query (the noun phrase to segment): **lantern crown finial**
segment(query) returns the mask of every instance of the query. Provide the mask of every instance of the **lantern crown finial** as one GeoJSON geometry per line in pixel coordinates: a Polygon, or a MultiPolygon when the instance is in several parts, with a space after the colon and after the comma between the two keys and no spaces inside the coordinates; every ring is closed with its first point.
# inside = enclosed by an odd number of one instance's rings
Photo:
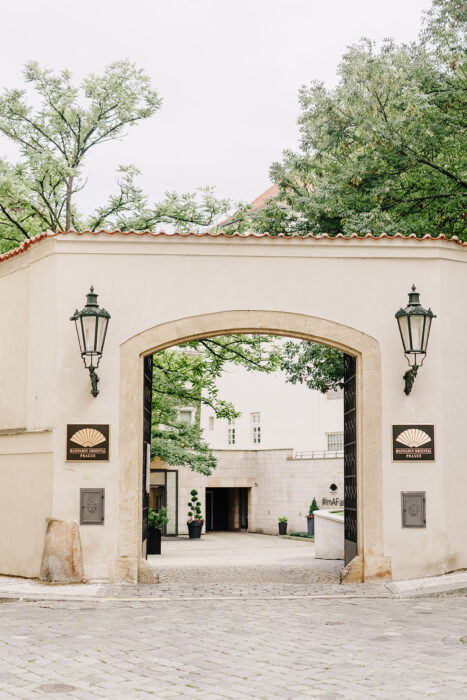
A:
{"type": "Polygon", "coordinates": [[[94,292],[94,287],[95,286],[91,285],[90,290],[86,295],[87,299],[86,307],[98,307],[97,299],[98,295],[94,292]]]}
{"type": "Polygon", "coordinates": [[[409,302],[408,306],[415,306],[415,305],[419,306],[420,304],[420,293],[417,293],[415,284],[412,285],[412,290],[409,294],[409,302]]]}

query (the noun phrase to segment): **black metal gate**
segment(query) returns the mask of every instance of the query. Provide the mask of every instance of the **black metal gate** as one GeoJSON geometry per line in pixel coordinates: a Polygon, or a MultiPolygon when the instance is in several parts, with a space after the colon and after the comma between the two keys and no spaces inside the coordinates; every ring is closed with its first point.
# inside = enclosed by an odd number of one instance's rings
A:
{"type": "Polygon", "coordinates": [[[357,554],[357,445],[356,416],[356,358],[344,354],[344,501],[345,513],[344,517],[345,555],[345,564],[349,563],[357,554]]]}
{"type": "Polygon", "coordinates": [[[149,489],[148,489],[150,470],[151,421],[152,409],[152,391],[153,369],[153,355],[144,357],[144,376],[143,399],[143,452],[142,475],[142,556],[147,557],[148,518],[149,502],[149,489]]]}

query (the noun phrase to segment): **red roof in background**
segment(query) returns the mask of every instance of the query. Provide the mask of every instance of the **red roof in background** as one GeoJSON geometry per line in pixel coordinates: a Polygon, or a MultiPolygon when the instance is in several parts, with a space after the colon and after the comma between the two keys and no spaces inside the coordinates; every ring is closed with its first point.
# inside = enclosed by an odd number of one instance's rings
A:
{"type": "MultiPolygon", "coordinates": [[[[278,185],[274,184],[250,203],[250,212],[258,211],[265,207],[268,200],[277,197],[279,193],[279,189],[278,185]]],[[[233,215],[219,223],[218,226],[226,226],[237,221],[235,212],[233,215]]]]}
{"type": "Polygon", "coordinates": [[[223,237],[227,239],[232,238],[267,238],[272,241],[276,239],[314,239],[318,241],[325,239],[332,241],[337,240],[343,241],[354,240],[366,240],[370,239],[376,241],[383,239],[391,240],[396,238],[421,242],[426,241],[445,241],[454,243],[463,247],[467,246],[467,242],[462,242],[457,237],[447,238],[443,233],[435,237],[427,235],[418,238],[414,233],[407,236],[399,233],[392,235],[383,234],[379,236],[368,234],[361,236],[355,234],[347,235],[339,234],[332,236],[325,234],[288,235],[284,234],[272,235],[268,233],[250,233],[244,234],[236,232],[228,233],[221,231],[216,232],[208,231],[201,233],[192,232],[186,233],[177,232],[171,233],[164,232],[138,231],[131,230],[123,232],[119,230],[109,231],[103,229],[96,231],[85,230],[81,231],[60,231],[54,232],[50,231],[41,233],[30,239],[26,239],[18,247],[0,255],[0,262],[14,257],[26,251],[33,245],[45,239],[52,238],[58,235],[72,235],[81,236],[87,234],[95,235],[99,234],[129,236],[165,237],[169,238],[174,237],[185,238],[190,237],[201,238],[205,237],[216,238],[223,237]]]}
{"type": "Polygon", "coordinates": [[[251,204],[251,210],[254,211],[258,210],[262,208],[266,205],[267,200],[277,197],[279,193],[279,189],[278,185],[274,184],[268,189],[255,199],[251,204]]]}

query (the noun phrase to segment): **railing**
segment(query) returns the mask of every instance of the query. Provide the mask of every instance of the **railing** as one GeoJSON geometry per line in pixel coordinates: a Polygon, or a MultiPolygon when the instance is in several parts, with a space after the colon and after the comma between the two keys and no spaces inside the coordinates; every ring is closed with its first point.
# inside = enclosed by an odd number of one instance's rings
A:
{"type": "Polygon", "coordinates": [[[344,450],[339,450],[337,451],[309,451],[295,452],[293,458],[297,460],[304,459],[335,459],[344,457],[344,450]]]}

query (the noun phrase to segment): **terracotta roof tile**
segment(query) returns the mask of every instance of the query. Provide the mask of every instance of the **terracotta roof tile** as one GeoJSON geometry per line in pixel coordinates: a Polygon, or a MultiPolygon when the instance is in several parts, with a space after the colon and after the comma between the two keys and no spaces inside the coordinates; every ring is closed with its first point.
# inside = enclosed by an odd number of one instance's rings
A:
{"type": "Polygon", "coordinates": [[[82,231],[46,231],[24,241],[18,247],[0,255],[0,262],[10,259],[26,251],[33,245],[45,239],[52,238],[58,235],[73,234],[77,236],[88,234],[94,235],[105,234],[110,235],[164,237],[180,237],[184,238],[191,237],[200,238],[204,237],[219,238],[268,238],[272,240],[279,239],[314,239],[318,240],[327,239],[331,241],[338,240],[368,240],[395,239],[414,240],[419,242],[428,241],[448,241],[461,246],[467,246],[467,242],[462,242],[457,237],[447,238],[443,233],[435,237],[427,235],[418,238],[414,233],[407,236],[399,233],[392,235],[383,234],[379,237],[368,234],[361,236],[355,234],[347,235],[339,234],[332,236],[325,234],[307,234],[303,236],[295,234],[289,235],[285,234],[271,235],[267,233],[244,233],[219,231],[215,232],[209,231],[201,233],[192,232],[186,233],[177,232],[171,233],[164,232],[138,231],[131,230],[127,231],[116,230],[112,231],[101,229],[97,231],[86,230],[82,231]]]}
{"type": "Polygon", "coordinates": [[[256,198],[250,205],[253,212],[264,207],[268,199],[272,199],[277,197],[279,193],[279,188],[277,184],[273,184],[272,186],[256,198]]]}

